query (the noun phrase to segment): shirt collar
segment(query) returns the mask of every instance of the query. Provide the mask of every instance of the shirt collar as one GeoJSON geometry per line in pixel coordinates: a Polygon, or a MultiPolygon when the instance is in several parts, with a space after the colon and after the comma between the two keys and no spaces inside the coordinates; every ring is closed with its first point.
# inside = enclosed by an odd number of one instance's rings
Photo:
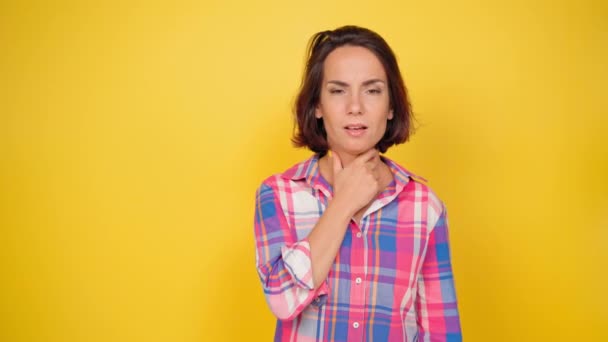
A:
{"type": "MultiPolygon", "coordinates": [[[[319,154],[314,154],[313,156],[306,160],[293,166],[282,174],[283,178],[291,180],[304,180],[313,188],[324,190],[330,192],[331,187],[321,175],[319,167],[319,154]]],[[[390,159],[382,155],[381,158],[389,167],[394,177],[396,193],[400,193],[410,179],[420,182],[427,182],[427,180],[409,171],[390,159]]]]}
{"type": "Polygon", "coordinates": [[[327,196],[330,192],[331,186],[321,175],[319,165],[319,161],[320,157],[319,154],[315,154],[308,159],[291,167],[282,174],[282,177],[289,180],[305,180],[312,188],[324,190],[327,196]]]}
{"type": "Polygon", "coordinates": [[[404,186],[408,183],[410,179],[421,182],[428,182],[425,178],[421,177],[404,168],[392,160],[382,155],[381,158],[389,167],[394,176],[395,181],[398,185],[400,184],[404,186]]]}

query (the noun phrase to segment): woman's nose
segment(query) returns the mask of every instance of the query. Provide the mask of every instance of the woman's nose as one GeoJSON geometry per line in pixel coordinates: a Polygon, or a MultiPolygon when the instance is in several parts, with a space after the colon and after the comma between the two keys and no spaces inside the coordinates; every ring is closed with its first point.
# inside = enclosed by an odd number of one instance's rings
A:
{"type": "Polygon", "coordinates": [[[356,94],[352,94],[354,95],[351,95],[349,103],[348,114],[362,114],[361,108],[360,97],[356,94]]]}

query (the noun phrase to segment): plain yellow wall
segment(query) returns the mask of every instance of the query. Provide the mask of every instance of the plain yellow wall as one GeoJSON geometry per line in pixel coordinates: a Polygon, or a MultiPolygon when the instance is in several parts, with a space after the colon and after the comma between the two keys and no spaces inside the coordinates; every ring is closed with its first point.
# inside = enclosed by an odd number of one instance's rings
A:
{"type": "Polygon", "coordinates": [[[316,32],[350,23],[370,27],[385,37],[397,53],[420,125],[411,142],[389,151],[388,155],[425,178],[449,207],[453,259],[465,341],[608,341],[608,180],[608,118],[606,88],[608,77],[608,4],[604,1],[544,1],[308,1],[304,2],[148,1],[1,2],[0,9],[0,341],[269,341],[275,324],[265,303],[254,266],[253,217],[254,191],[263,178],[309,156],[309,152],[291,148],[291,104],[298,88],[308,38],[316,32]]]}

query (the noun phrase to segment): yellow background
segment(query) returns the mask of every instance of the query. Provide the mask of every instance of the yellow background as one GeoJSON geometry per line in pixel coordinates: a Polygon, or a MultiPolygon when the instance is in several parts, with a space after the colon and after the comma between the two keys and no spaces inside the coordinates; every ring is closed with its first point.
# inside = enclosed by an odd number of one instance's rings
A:
{"type": "Polygon", "coordinates": [[[267,309],[254,267],[253,222],[254,191],[263,178],[309,156],[308,152],[290,147],[292,124],[290,108],[299,84],[307,39],[315,32],[347,24],[367,26],[384,36],[397,53],[420,125],[411,142],[390,150],[387,155],[425,178],[449,207],[453,261],[465,341],[608,341],[608,180],[608,117],[606,89],[608,78],[608,4],[604,1],[306,1],[302,2],[148,1],[1,2],[0,13],[0,341],[270,341],[275,321],[267,309]]]}

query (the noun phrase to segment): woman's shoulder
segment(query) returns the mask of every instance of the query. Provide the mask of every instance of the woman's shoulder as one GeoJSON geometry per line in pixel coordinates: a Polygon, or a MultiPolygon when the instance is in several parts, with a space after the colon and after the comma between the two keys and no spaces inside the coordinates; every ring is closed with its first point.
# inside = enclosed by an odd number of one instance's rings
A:
{"type": "Polygon", "coordinates": [[[301,180],[307,178],[316,171],[318,159],[318,155],[314,155],[309,158],[292,165],[286,169],[284,171],[272,174],[264,179],[261,184],[261,187],[266,187],[275,188],[283,186],[287,183],[294,181],[301,180]]]}
{"type": "Polygon", "coordinates": [[[404,185],[404,189],[410,188],[415,191],[419,192],[421,194],[420,198],[425,198],[427,203],[435,210],[440,213],[443,210],[444,204],[438,195],[431,186],[430,182],[427,178],[423,177],[418,174],[413,172],[408,168],[403,167],[402,165],[393,160],[383,157],[393,172],[396,182],[402,182],[404,185]]]}

